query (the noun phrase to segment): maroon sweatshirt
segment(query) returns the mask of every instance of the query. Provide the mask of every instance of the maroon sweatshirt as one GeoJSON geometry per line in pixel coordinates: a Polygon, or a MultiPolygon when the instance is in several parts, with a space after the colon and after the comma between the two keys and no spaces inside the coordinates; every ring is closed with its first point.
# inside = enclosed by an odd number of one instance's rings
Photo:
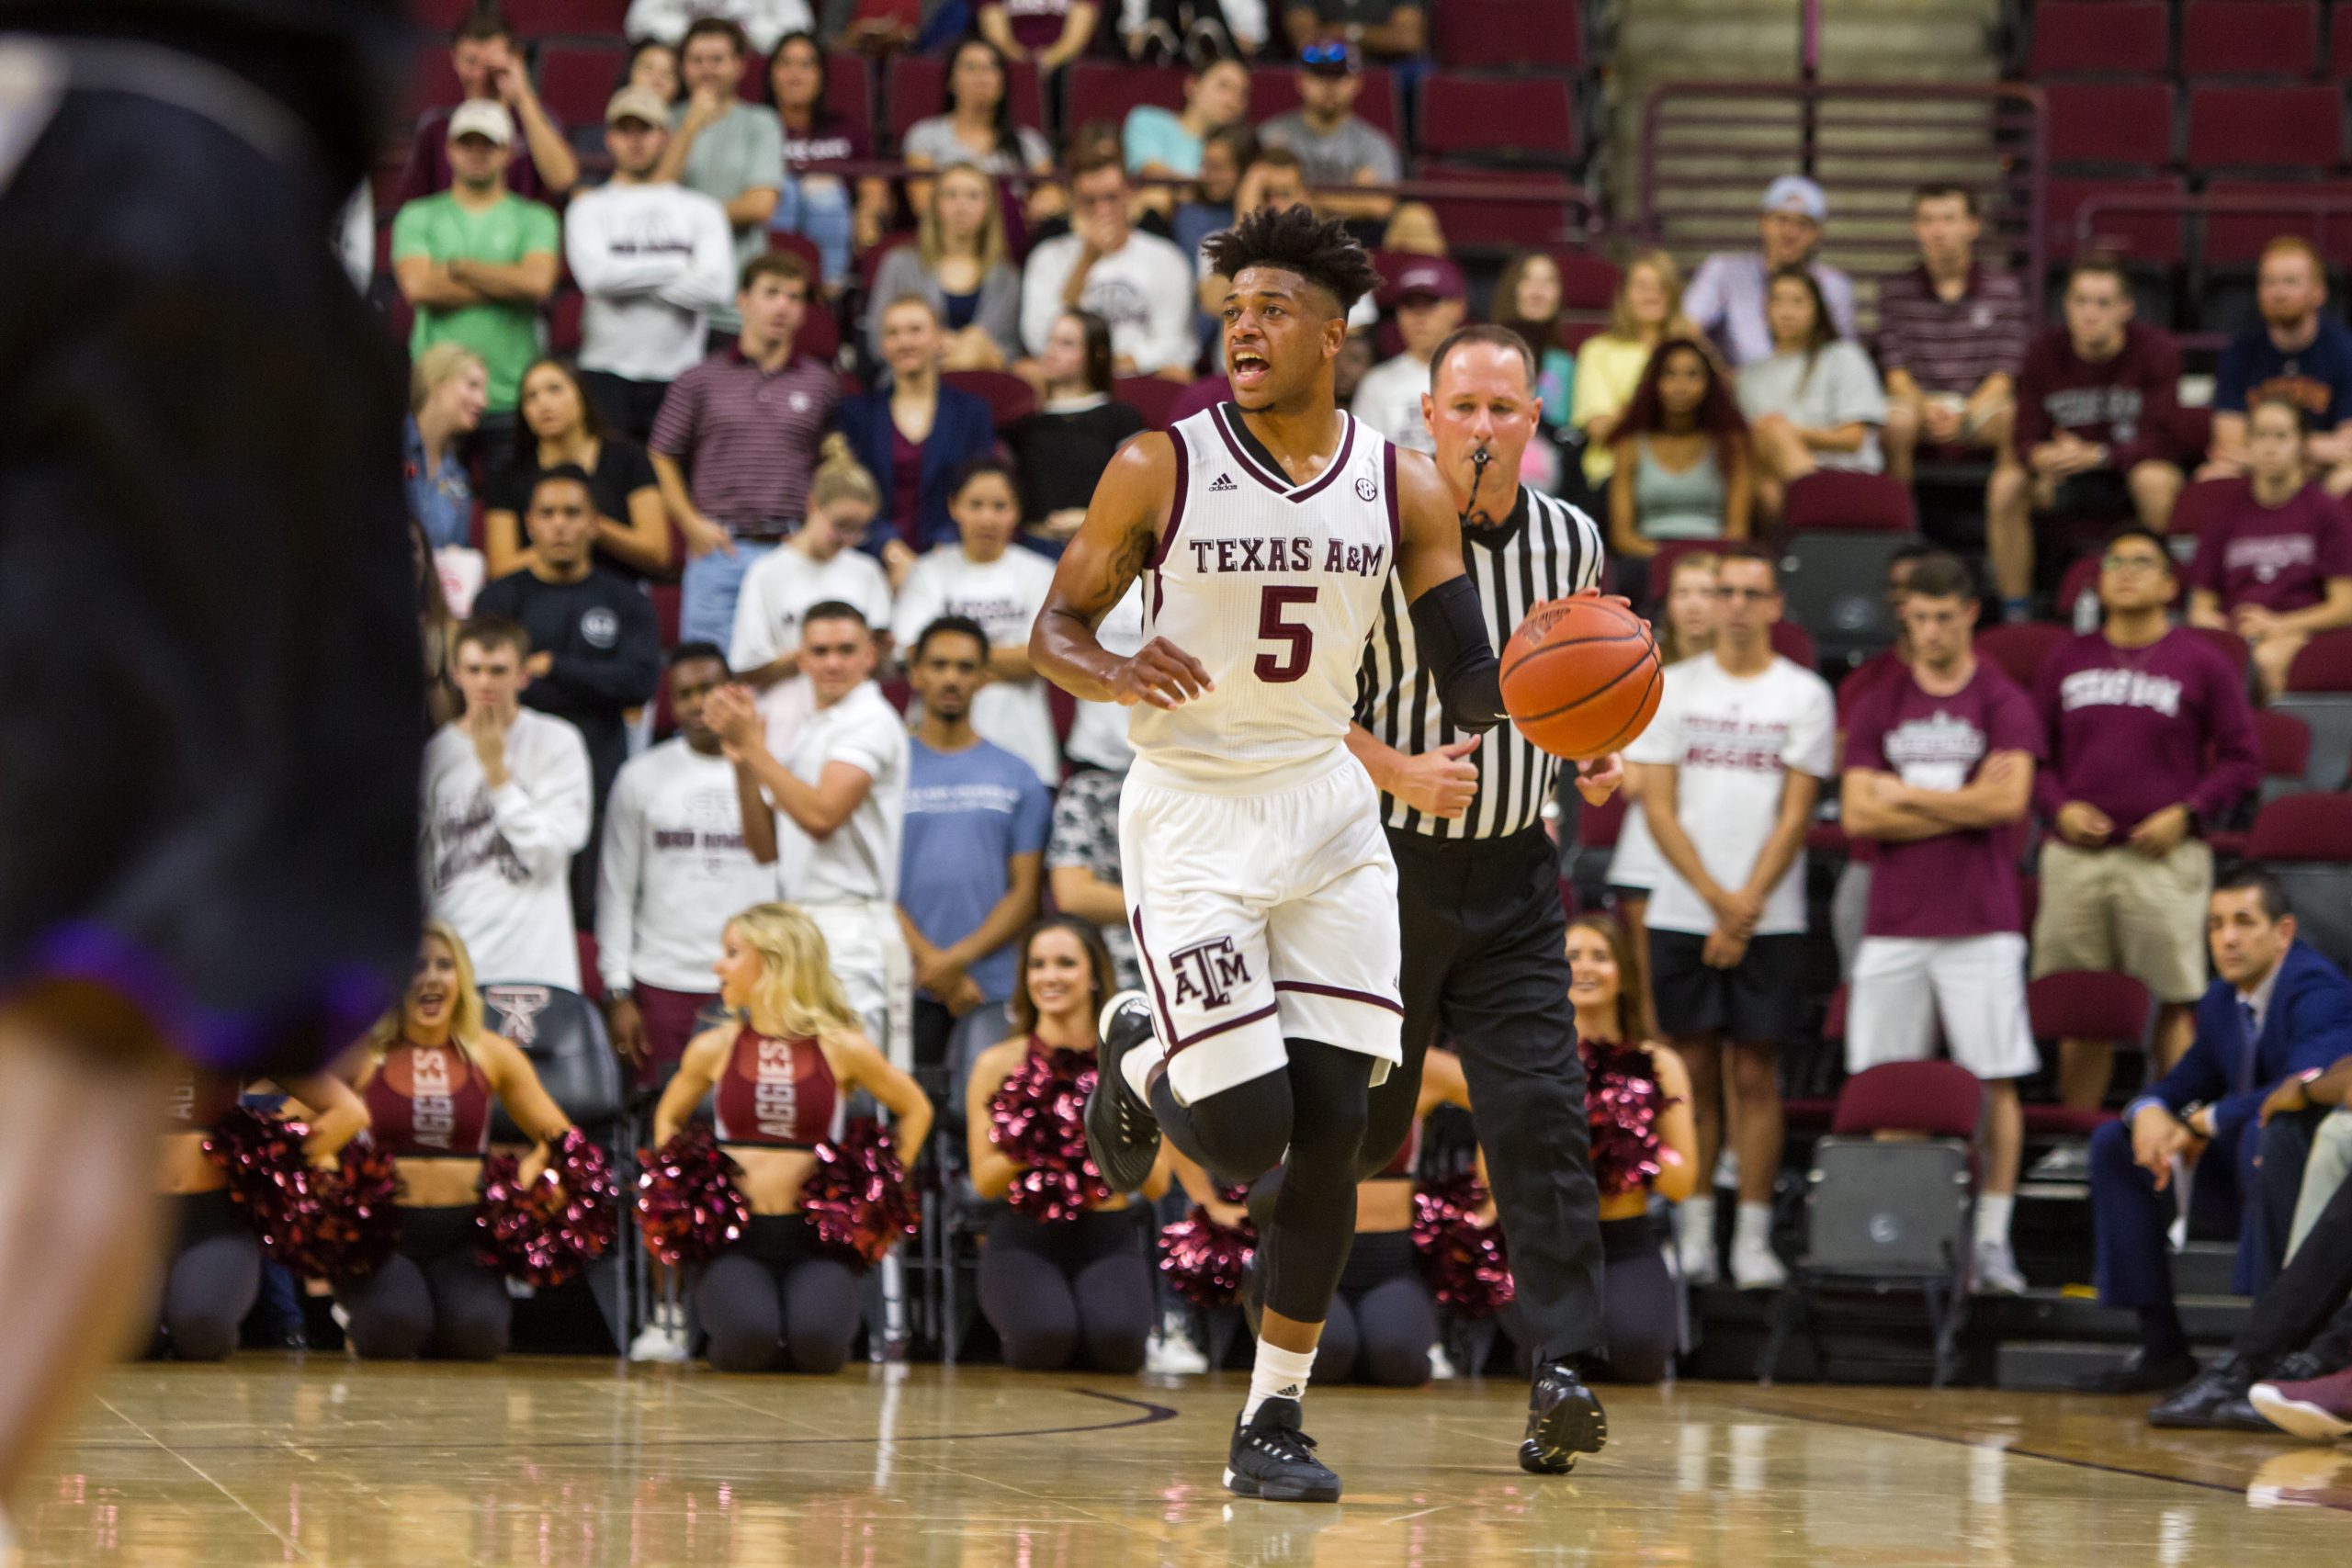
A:
{"type": "Polygon", "coordinates": [[[2034,699],[2050,739],[2050,761],[2037,779],[2036,797],[2050,819],[2065,802],[2079,800],[2099,808],[2116,826],[2116,843],[2147,816],[2181,803],[2209,824],[2261,784],[2261,763],[2245,685],[2228,658],[2194,633],[2177,626],[2146,649],[2118,649],[2100,631],[2076,636],[2054,649],[2039,671],[2034,699]]]}
{"type": "Polygon", "coordinates": [[[2110,468],[2123,473],[2142,460],[2177,457],[2175,429],[2182,361],[2177,346],[2167,333],[2128,321],[2123,344],[2114,357],[2102,361],[2086,361],[2078,356],[2064,326],[2046,331],[2028,351],[2017,389],[2016,446],[2022,457],[2064,429],[2086,441],[2111,446],[2110,468]]]}

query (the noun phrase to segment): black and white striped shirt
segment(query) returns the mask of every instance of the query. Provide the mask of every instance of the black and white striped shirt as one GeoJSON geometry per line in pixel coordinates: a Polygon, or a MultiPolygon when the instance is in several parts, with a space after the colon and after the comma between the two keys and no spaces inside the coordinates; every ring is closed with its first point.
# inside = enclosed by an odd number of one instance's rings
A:
{"type": "MultiPolygon", "coordinates": [[[[1534,605],[1600,583],[1602,561],[1602,536],[1593,518],[1572,505],[1521,486],[1514,510],[1500,525],[1464,527],[1464,554],[1469,576],[1478,593],[1492,644],[1498,652],[1534,605]]],[[[1433,678],[1420,667],[1401,574],[1391,575],[1360,671],[1356,718],[1380,741],[1404,753],[1424,752],[1462,738],[1442,714],[1433,678]]],[[[1452,820],[1434,818],[1384,794],[1383,819],[1390,827],[1444,839],[1488,839],[1517,833],[1536,825],[1555,784],[1558,761],[1530,744],[1507,722],[1487,732],[1473,758],[1480,773],[1477,793],[1464,816],[1452,820]]]]}

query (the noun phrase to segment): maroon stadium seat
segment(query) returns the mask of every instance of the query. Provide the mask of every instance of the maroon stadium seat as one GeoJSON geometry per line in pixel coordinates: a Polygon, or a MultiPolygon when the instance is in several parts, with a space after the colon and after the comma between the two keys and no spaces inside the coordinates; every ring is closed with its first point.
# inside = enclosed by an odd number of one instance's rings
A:
{"type": "Polygon", "coordinates": [[[738,97],[743,101],[762,104],[767,100],[767,57],[752,51],[749,56],[745,70],[738,83],[738,97]]]}
{"type": "Polygon", "coordinates": [[[980,398],[988,403],[994,427],[1001,432],[1036,408],[1036,397],[1030,384],[1010,372],[985,370],[944,371],[942,378],[944,383],[980,398]]]}
{"type": "Polygon", "coordinates": [[[2190,0],[2183,10],[2179,67],[2183,77],[2246,76],[2311,76],[2318,64],[2319,7],[2314,0],[2190,0]]]}
{"type": "Polygon", "coordinates": [[[1622,267],[1603,255],[1571,248],[1553,248],[1549,253],[1560,275],[1564,310],[1607,311],[1612,306],[1622,277],[1622,267]]]}
{"type": "Polygon", "coordinates": [[[2291,693],[2352,693],[2352,629],[2336,629],[2316,633],[2309,643],[2297,654],[2289,670],[2287,690],[2291,693]]]}
{"type": "Polygon", "coordinates": [[[2251,663],[2251,649],[2244,637],[2226,628],[2188,626],[2185,622],[2182,627],[2192,636],[2205,641],[2226,659],[2242,677],[2251,663]]]}
{"type": "Polygon", "coordinates": [[[897,231],[884,235],[878,243],[857,257],[862,290],[870,297],[882,263],[894,252],[917,243],[919,236],[915,231],[897,231]]]}
{"type": "Polygon", "coordinates": [[[1426,153],[1564,162],[1573,159],[1577,152],[1575,109],[1569,83],[1558,78],[1459,74],[1440,70],[1424,78],[1419,93],[1419,145],[1426,153]]]}
{"type": "Polygon", "coordinates": [[[1973,646],[1979,656],[1997,666],[2020,686],[2030,692],[2034,688],[2041,668],[2054,649],[2073,635],[2069,627],[2047,622],[2021,622],[1984,627],[1976,633],[1973,646]]]}
{"type": "MultiPolygon", "coordinates": [[[[2136,196],[2178,196],[2185,193],[2185,184],[2176,176],[2105,179],[2052,177],[2045,186],[2045,219],[2049,254],[2061,264],[2074,255],[2076,249],[2076,220],[2083,208],[2097,195],[2136,196]]],[[[2118,254],[2132,262],[2160,265],[2176,265],[2185,257],[2184,221],[2180,212],[2113,210],[2094,215],[2093,249],[2118,254]]]]}
{"type": "Polygon", "coordinates": [[[2108,1042],[2129,1048],[2144,1049],[2154,1001],[2143,983],[2125,974],[2085,970],[2057,972],[2032,982],[2028,987],[2028,1005],[2031,1032],[2037,1043],[2073,1039],[2108,1042]]]}
{"type": "MultiPolygon", "coordinates": [[[[946,107],[945,85],[949,61],[943,55],[900,55],[893,57],[888,64],[889,136],[895,143],[918,120],[944,112],[946,107]]],[[[1043,90],[1034,63],[1021,62],[1009,66],[1008,86],[1013,123],[1042,132],[1046,130],[1043,90]]]]}
{"type": "Polygon", "coordinates": [[[413,24],[419,30],[431,35],[450,35],[459,24],[477,8],[478,0],[413,0],[411,9],[413,24]]]}
{"type": "Polygon", "coordinates": [[[2251,856],[2267,862],[2352,864],[2352,797],[2335,793],[2311,792],[2283,797],[2260,808],[2248,839],[2251,856]]]}
{"type": "Polygon", "coordinates": [[[432,108],[454,105],[462,100],[463,89],[458,78],[447,43],[441,41],[421,42],[414,48],[407,102],[413,113],[420,114],[432,108]]]}
{"type": "Polygon", "coordinates": [[[1100,120],[1116,126],[1123,125],[1129,109],[1139,105],[1152,105],[1178,112],[1182,108],[1185,72],[1176,67],[1138,67],[1100,60],[1080,60],[1069,65],[1064,85],[1064,110],[1060,123],[1068,129],[1100,120]]]}
{"type": "Polygon", "coordinates": [[[1824,531],[1909,532],[1917,526],[1909,487],[1884,475],[1822,468],[1788,485],[1784,509],[1784,525],[1789,533],[1824,531]]]}
{"type": "Polygon", "coordinates": [[[1571,0],[1443,0],[1432,9],[1434,55],[1442,67],[1473,69],[1522,67],[1570,72],[1583,65],[1581,19],[1571,0]]]}
{"type": "Polygon", "coordinates": [[[2053,163],[2129,165],[2153,169],[2171,164],[2174,87],[2163,82],[2128,83],[2053,83],[2043,88],[2047,107],[2049,155],[2053,163]]]}
{"type": "Polygon", "coordinates": [[[1451,248],[1552,249],[1570,231],[1566,200],[1575,188],[1562,173],[1547,170],[1485,168],[1426,160],[1418,166],[1418,177],[1436,182],[1456,182],[1510,187],[1516,193],[1507,197],[1432,195],[1428,199],[1451,248]]]}
{"type": "Polygon", "coordinates": [[[2329,25],[2330,51],[2329,76],[2340,81],[2352,77],[2352,4],[2339,4],[2331,7],[2329,25]]]}
{"type": "MultiPolygon", "coordinates": [[[[1401,109],[1394,79],[1385,67],[1367,66],[1363,73],[1363,85],[1353,113],[1401,143],[1403,137],[1401,109]]],[[[1266,120],[1296,109],[1300,105],[1296,68],[1285,66],[1259,66],[1251,69],[1250,115],[1253,121],[1261,126],[1266,120]]]]}
{"type": "Polygon", "coordinates": [[[2218,176],[2206,183],[2207,195],[2277,199],[2283,204],[2278,212],[2209,212],[2204,219],[2203,260],[2211,266],[2252,266],[2269,240],[2291,234],[2319,245],[2330,265],[2352,265],[2352,216],[2336,216],[2324,224],[2312,212],[2293,209],[2316,198],[2352,201],[2352,183],[2267,181],[2218,176]]]}
{"type": "Polygon", "coordinates": [[[592,127],[602,123],[605,111],[627,64],[627,50],[617,45],[549,43],[539,50],[536,75],[538,91],[548,111],[569,128],[592,127]]]}
{"type": "Polygon", "coordinates": [[[1618,840],[1626,809],[1626,800],[1623,790],[1615,792],[1599,807],[1580,802],[1577,816],[1577,842],[1586,849],[1613,848],[1618,840]]]}
{"type": "Polygon", "coordinates": [[[1187,385],[1154,376],[1119,377],[1114,382],[1113,395],[1115,400],[1128,404],[1141,413],[1148,429],[1164,429],[1177,400],[1186,389],[1187,385]]]}
{"type": "Polygon", "coordinates": [[[2312,746],[2312,727],[2299,716],[2265,707],[2253,711],[2256,738],[2265,780],[2302,780],[2309,768],[2312,746]]]}
{"type": "Polygon", "coordinates": [[[1884,1063],[1850,1077],[1839,1090],[1832,1123],[1833,1134],[1856,1137],[1883,1132],[1967,1140],[1974,1137],[1981,1112],[1982,1083],[1964,1068],[1946,1060],[1884,1063]]]}
{"type": "Polygon", "coordinates": [[[518,34],[528,39],[550,34],[621,37],[628,0],[502,0],[499,7],[518,34]]]}
{"type": "Polygon", "coordinates": [[[559,289],[549,299],[546,308],[549,353],[566,356],[577,355],[582,343],[582,329],[585,297],[576,288],[567,287],[559,289]]]}
{"type": "Polygon", "coordinates": [[[2159,0],[2046,0],[2033,11],[2033,40],[2027,68],[2028,77],[2089,75],[2148,76],[2164,73],[2169,62],[2170,32],[2167,7],[2159,0]]]}
{"type": "Polygon", "coordinates": [[[2342,141],[2342,100],[2335,86],[2197,86],[2188,91],[2187,163],[2192,170],[2229,167],[2327,168],[2338,162],[2342,141]]]}
{"type": "Polygon", "coordinates": [[[1770,629],[1770,642],[1775,653],[1808,671],[1815,670],[1817,660],[1815,642],[1811,635],[1804,627],[1791,620],[1783,619],[1772,624],[1770,629]]]}
{"type": "Polygon", "coordinates": [[[2171,515],[2168,533],[2201,536],[2205,530],[2225,517],[2235,503],[2250,494],[2250,479],[2241,477],[2194,481],[2185,487],[2171,515]]]}
{"type": "Polygon", "coordinates": [[[872,139],[874,129],[874,93],[871,63],[863,56],[836,51],[826,56],[826,107],[872,139]]]}

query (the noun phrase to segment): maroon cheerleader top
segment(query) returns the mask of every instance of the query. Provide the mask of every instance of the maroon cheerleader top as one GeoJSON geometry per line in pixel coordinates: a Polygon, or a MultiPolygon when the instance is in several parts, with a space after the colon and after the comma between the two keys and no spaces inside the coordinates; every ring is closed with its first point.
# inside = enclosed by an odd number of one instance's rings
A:
{"type": "Polygon", "coordinates": [[[209,1132],[223,1116],[240,1103],[242,1083],[238,1077],[179,1064],[165,1092],[164,1126],[167,1133],[209,1132]]]}
{"type": "Polygon", "coordinates": [[[488,1151],[492,1095],[487,1077],[469,1056],[454,1043],[423,1047],[402,1040],[390,1046],[362,1096],[371,1118],[370,1137],[379,1148],[397,1157],[479,1158],[488,1151]]]}
{"type": "Polygon", "coordinates": [[[806,1150],[840,1136],[843,1105],[835,1077],[816,1038],[781,1039],[762,1035],[746,1024],[739,1030],[717,1084],[714,1098],[717,1139],[723,1144],[806,1150]]]}

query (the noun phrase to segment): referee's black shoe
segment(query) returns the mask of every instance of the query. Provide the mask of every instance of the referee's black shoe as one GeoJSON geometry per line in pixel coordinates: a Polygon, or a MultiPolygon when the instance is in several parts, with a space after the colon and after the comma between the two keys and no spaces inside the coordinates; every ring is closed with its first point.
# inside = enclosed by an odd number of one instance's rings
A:
{"type": "Polygon", "coordinates": [[[1315,1456],[1315,1441],[1301,1430],[1302,1406],[1296,1399],[1271,1396],[1261,1403],[1255,1416],[1246,1424],[1237,1419],[1223,1482],[1234,1495],[1269,1501],[1337,1503],[1342,1493],[1339,1476],[1315,1456]]]}
{"type": "Polygon", "coordinates": [[[1121,1066],[1125,1055],[1152,1039],[1153,1021],[1150,1007],[1140,992],[1127,991],[1114,996],[1102,1008],[1098,1022],[1097,1082],[1088,1100],[1084,1123],[1090,1153],[1104,1181],[1115,1194],[1138,1190],[1149,1177],[1158,1154],[1161,1134],[1150,1108],[1135,1094],[1121,1066]]]}
{"type": "Polygon", "coordinates": [[[1599,1399],[1572,1367],[1555,1360],[1543,1366],[1536,1374],[1531,1393],[1527,1431],[1519,1454],[1521,1470],[1537,1474],[1562,1474],[1571,1470],[1578,1454],[1600,1452],[1607,1438],[1606,1416],[1599,1399]]]}

